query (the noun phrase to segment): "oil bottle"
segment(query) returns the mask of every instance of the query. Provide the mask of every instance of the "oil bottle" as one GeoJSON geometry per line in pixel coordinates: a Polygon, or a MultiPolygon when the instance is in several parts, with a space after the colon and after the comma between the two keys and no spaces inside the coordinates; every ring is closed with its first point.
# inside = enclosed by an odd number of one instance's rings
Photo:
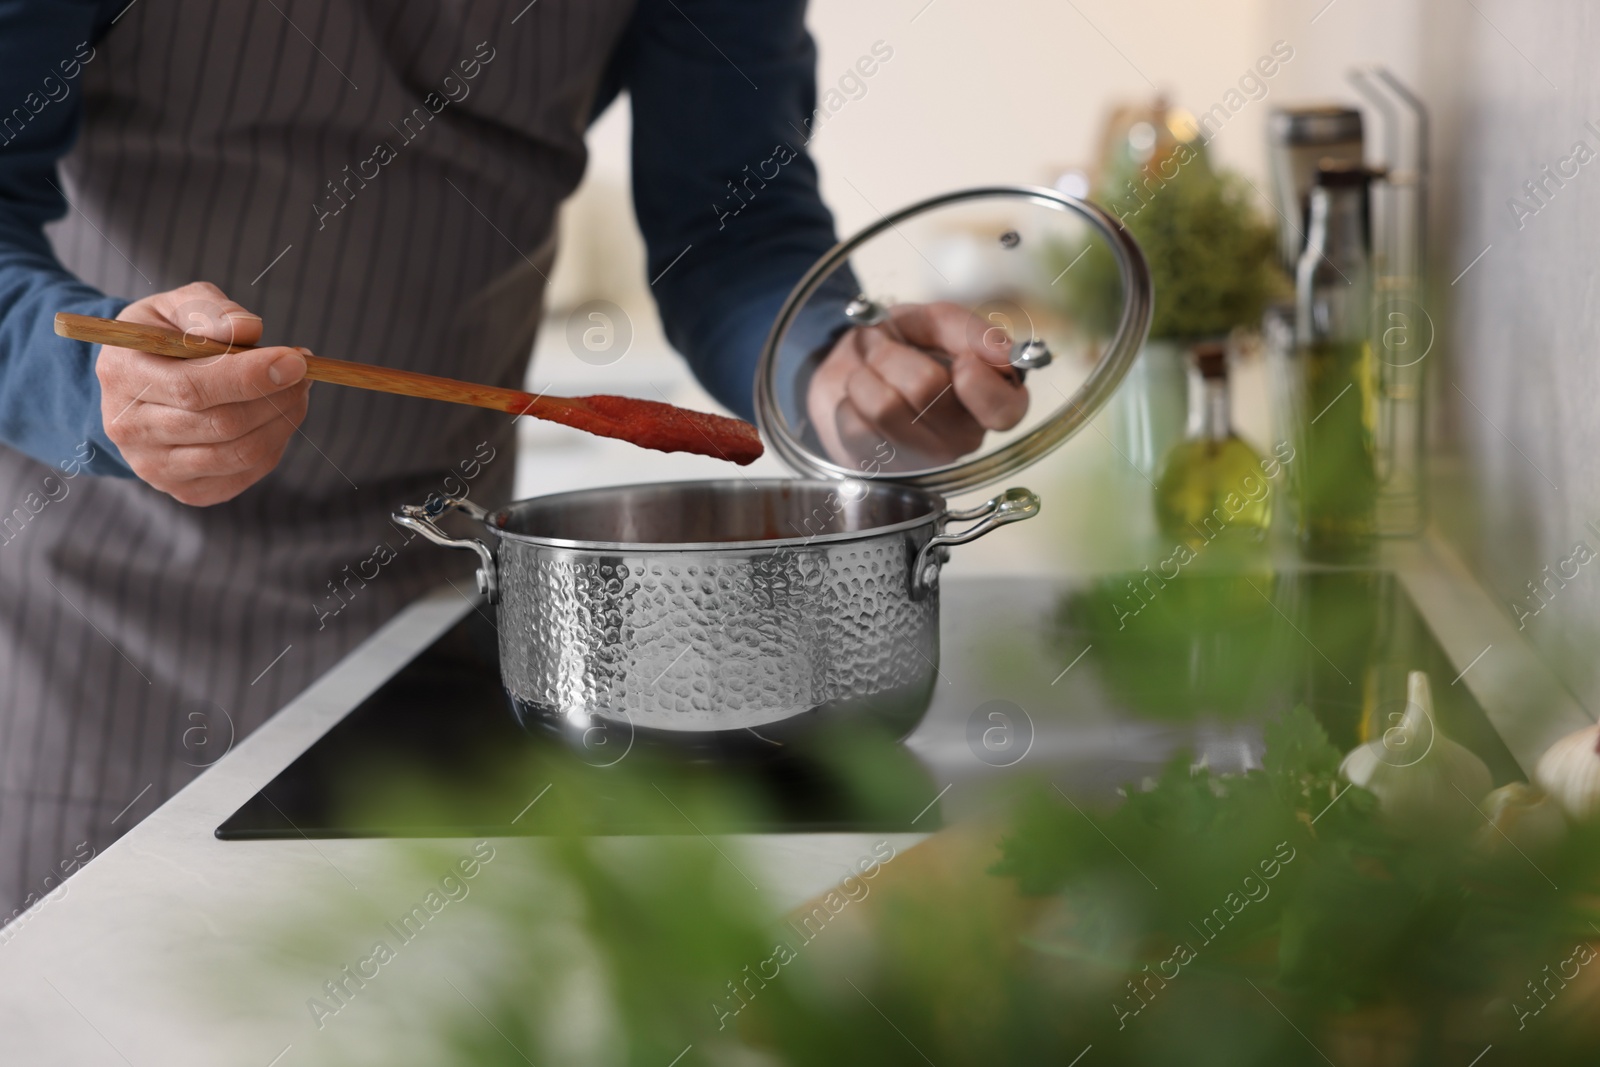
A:
{"type": "Polygon", "coordinates": [[[1373,297],[1369,225],[1369,183],[1374,173],[1359,165],[1325,160],[1318,169],[1311,201],[1310,234],[1297,268],[1295,342],[1290,420],[1297,457],[1290,469],[1291,496],[1302,552],[1309,558],[1333,562],[1358,560],[1372,553],[1378,483],[1375,450],[1374,366],[1370,328],[1373,297]]]}
{"type": "Polygon", "coordinates": [[[1159,527],[1166,536],[1200,554],[1216,546],[1234,550],[1256,546],[1265,540],[1272,518],[1271,485],[1262,456],[1233,432],[1226,347],[1219,343],[1203,343],[1192,349],[1195,372],[1191,377],[1189,421],[1186,436],[1169,450],[1163,461],[1156,486],[1155,505],[1159,527]]]}

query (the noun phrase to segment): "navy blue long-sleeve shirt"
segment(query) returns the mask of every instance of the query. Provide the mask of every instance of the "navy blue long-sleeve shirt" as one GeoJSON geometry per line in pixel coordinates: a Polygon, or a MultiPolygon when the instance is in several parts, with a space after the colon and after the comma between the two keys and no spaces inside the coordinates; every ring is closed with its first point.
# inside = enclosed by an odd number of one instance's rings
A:
{"type": "MultiPolygon", "coordinates": [[[[815,48],[804,26],[804,0],[642,0],[604,75],[595,115],[626,89],[633,109],[632,167],[635,211],[646,241],[652,289],[670,342],[686,356],[697,377],[723,404],[749,418],[756,358],[785,295],[804,272],[834,241],[832,218],[818,195],[816,171],[804,148],[815,106],[815,48]],[[700,28],[715,27],[716,44],[700,28]]],[[[102,294],[73,277],[56,258],[42,228],[69,210],[57,174],[57,162],[70,150],[83,118],[78,79],[88,48],[112,32],[128,0],[0,0],[0,442],[53,465],[95,443],[91,473],[131,476],[102,424],[99,387],[93,368],[99,347],[56,337],[52,319],[59,310],[114,318],[128,302],[116,294],[102,294]]]]}

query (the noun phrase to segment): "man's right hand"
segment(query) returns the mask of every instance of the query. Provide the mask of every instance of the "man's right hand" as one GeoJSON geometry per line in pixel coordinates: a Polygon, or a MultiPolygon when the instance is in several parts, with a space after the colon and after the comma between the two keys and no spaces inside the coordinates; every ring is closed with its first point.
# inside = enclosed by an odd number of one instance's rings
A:
{"type": "MultiPolygon", "coordinates": [[[[232,499],[273,470],[306,414],[309,391],[303,349],[272,347],[188,360],[107,346],[102,349],[95,369],[102,388],[102,416],[106,431],[138,478],[187,505],[208,506],[232,499]]],[[[192,336],[238,345],[253,345],[261,336],[263,322],[209,283],[196,283],[139,300],[123,310],[118,320],[176,328],[192,336]]]]}

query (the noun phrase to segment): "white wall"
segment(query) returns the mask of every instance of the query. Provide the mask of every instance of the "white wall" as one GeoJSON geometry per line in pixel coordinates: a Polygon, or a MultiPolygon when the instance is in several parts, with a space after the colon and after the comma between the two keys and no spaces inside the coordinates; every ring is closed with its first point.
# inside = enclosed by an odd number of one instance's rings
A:
{"type": "MultiPolygon", "coordinates": [[[[819,47],[818,79],[826,89],[880,39],[895,53],[867,83],[867,92],[832,116],[812,143],[826,197],[845,233],[915,199],[964,186],[996,182],[1050,184],[1063,168],[1091,162],[1106,108],[1113,101],[1145,99],[1164,89],[1174,102],[1199,111],[1218,101],[1274,39],[1262,19],[1269,0],[1073,0],[932,0],[888,0],[867,5],[855,0],[813,0],[808,20],[819,47]]],[[[628,115],[621,105],[605,115],[590,135],[591,165],[582,189],[569,205],[566,248],[558,265],[551,306],[559,308],[602,297],[652,318],[643,279],[643,255],[627,201],[628,115]]],[[[1241,110],[1212,145],[1218,159],[1259,179],[1263,167],[1262,130],[1272,97],[1241,110]]]]}
{"type": "MultiPolygon", "coordinates": [[[[1271,43],[1256,32],[1258,0],[1226,0],[1202,4],[1164,0],[990,0],[984,3],[912,0],[867,5],[854,0],[815,0],[810,21],[820,46],[819,81],[825,87],[877,39],[894,46],[895,56],[871,82],[868,95],[841,112],[815,141],[825,194],[848,231],[905,202],[958,187],[996,182],[1049,183],[1064,166],[1091,162],[1107,103],[1167,91],[1175,102],[1199,108],[1214,102],[1271,43]]],[[[1217,150],[1225,161],[1259,170],[1259,116],[1244,117],[1218,139],[1217,150]]]]}
{"type": "Polygon", "coordinates": [[[1439,112],[1436,307],[1447,317],[1447,357],[1434,369],[1463,449],[1470,491],[1442,514],[1515,618],[1521,604],[1527,631],[1590,710],[1600,708],[1600,626],[1600,562],[1564,564],[1579,543],[1599,554],[1600,486],[1600,315],[1600,160],[1583,166],[1559,188],[1551,184],[1542,204],[1529,198],[1522,185],[1569,155],[1578,141],[1600,152],[1600,74],[1593,61],[1600,44],[1600,14],[1589,0],[1550,0],[1534,5],[1507,0],[1474,0],[1478,11],[1441,0],[1426,0],[1425,87],[1439,112]],[[1519,221],[1510,208],[1513,197],[1539,210],[1519,221]],[[1548,609],[1528,595],[1529,581],[1541,584],[1548,609]],[[1544,585],[1546,567],[1572,575],[1544,585]],[[1449,282],[1482,253],[1482,257],[1453,287],[1449,282]]]}
{"type": "MultiPolygon", "coordinates": [[[[1290,41],[1297,51],[1296,61],[1284,71],[1284,91],[1297,100],[1336,99],[1348,103],[1356,101],[1344,77],[1349,68],[1356,63],[1383,63],[1409,84],[1416,85],[1421,75],[1423,37],[1434,33],[1437,28],[1424,25],[1420,0],[1310,0],[1263,4],[1262,16],[1266,34],[1290,41]]],[[[1471,8],[1461,4],[1463,13],[1471,14],[1471,8]]]]}

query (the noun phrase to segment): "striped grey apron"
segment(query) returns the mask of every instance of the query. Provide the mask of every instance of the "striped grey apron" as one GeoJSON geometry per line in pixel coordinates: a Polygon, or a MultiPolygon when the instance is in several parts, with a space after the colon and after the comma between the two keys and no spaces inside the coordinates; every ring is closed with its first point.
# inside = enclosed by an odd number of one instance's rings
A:
{"type": "MultiPolygon", "coordinates": [[[[603,67],[631,14],[632,0],[282,0],[272,4],[187,0],[140,0],[113,28],[83,72],[86,128],[62,170],[73,211],[50,234],[66,267],[103,291],[133,299],[200,279],[212,282],[265,319],[265,342],[304,345],[321,354],[517,387],[524,378],[554,247],[556,211],[585,168],[584,128],[603,67]]],[[[46,466],[0,445],[0,515],[17,506],[0,530],[0,922],[153,809],[416,596],[447,579],[471,591],[453,555],[426,550],[386,521],[393,506],[448,489],[490,501],[511,491],[514,442],[509,416],[317,384],[306,420],[274,474],[226,505],[190,509],[137,481],[74,476],[73,455],[46,466]]]]}

